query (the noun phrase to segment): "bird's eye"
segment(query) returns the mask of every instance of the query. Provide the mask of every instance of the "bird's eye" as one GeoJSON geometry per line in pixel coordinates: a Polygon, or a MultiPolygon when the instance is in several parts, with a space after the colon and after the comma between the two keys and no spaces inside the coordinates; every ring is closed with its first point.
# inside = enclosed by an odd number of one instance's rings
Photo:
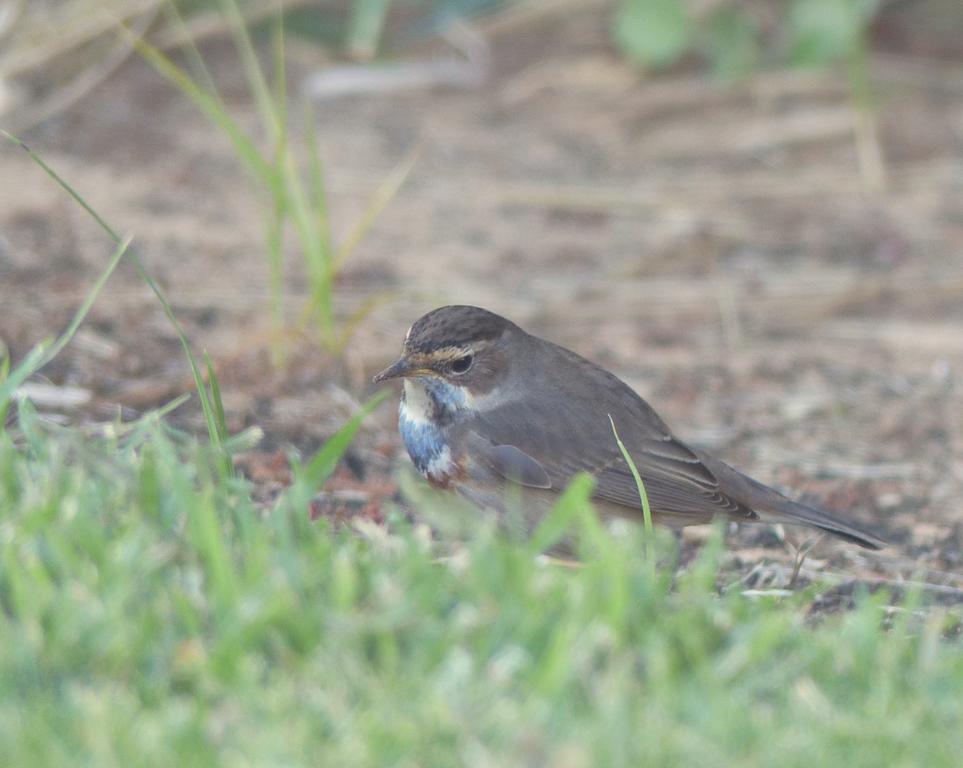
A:
{"type": "Polygon", "coordinates": [[[450,364],[450,371],[454,374],[465,374],[471,367],[474,359],[472,354],[470,354],[454,359],[450,364]]]}

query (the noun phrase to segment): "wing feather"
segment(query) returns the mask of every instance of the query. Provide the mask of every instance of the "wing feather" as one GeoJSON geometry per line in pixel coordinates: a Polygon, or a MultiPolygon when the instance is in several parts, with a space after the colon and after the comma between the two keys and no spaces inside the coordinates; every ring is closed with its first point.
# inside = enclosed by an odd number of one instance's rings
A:
{"type": "MultiPolygon", "coordinates": [[[[553,489],[561,492],[578,472],[588,472],[596,478],[595,498],[634,509],[641,509],[641,503],[634,478],[617,445],[608,420],[608,414],[599,407],[550,413],[545,406],[533,406],[515,401],[476,415],[468,427],[483,443],[493,447],[512,446],[543,468],[553,489]]],[[[651,507],[657,513],[688,516],[707,520],[718,514],[740,517],[756,517],[752,511],[722,493],[716,478],[694,452],[671,435],[647,404],[628,390],[638,402],[630,400],[632,407],[613,414],[617,429],[641,475],[651,507]],[[652,414],[634,413],[640,403],[652,414]]]]}

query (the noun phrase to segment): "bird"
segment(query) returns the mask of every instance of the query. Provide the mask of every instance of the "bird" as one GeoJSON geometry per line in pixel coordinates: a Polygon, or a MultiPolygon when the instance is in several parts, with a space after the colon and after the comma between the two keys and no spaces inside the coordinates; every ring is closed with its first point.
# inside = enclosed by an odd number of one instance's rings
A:
{"type": "Polygon", "coordinates": [[[509,498],[521,503],[524,525],[533,530],[576,475],[586,472],[595,479],[591,502],[602,516],[641,520],[642,504],[638,486],[616,440],[616,430],[640,475],[654,522],[677,529],[722,518],[740,522],[777,523],[808,526],[869,549],[881,549],[886,542],[875,534],[829,513],[791,499],[723,462],[714,456],[677,438],[647,401],[615,375],[569,349],[530,334],[506,318],[482,308],[465,305],[448,305],[429,311],[408,328],[401,357],[374,377],[374,382],[403,379],[398,421],[401,438],[416,469],[435,487],[455,490],[479,507],[505,515],[509,498]]]}

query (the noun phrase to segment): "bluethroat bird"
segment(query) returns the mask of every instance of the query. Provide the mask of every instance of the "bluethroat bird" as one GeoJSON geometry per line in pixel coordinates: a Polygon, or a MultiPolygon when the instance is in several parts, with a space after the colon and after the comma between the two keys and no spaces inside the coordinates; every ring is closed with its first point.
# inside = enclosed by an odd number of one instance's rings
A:
{"type": "Polygon", "coordinates": [[[505,514],[506,499],[518,499],[527,526],[532,527],[547,513],[574,475],[584,471],[595,477],[593,501],[601,514],[641,520],[641,504],[637,485],[613,435],[612,422],[641,475],[655,522],[675,527],[705,523],[720,515],[730,520],[808,525],[867,548],[878,549],[885,543],[873,534],[827,513],[795,501],[745,475],[716,458],[677,439],[650,405],[619,378],[568,349],[534,336],[497,314],[472,306],[444,306],[421,317],[408,330],[401,358],[376,376],[374,382],[404,378],[399,417],[400,435],[416,468],[435,486],[455,489],[477,505],[505,514]]]}

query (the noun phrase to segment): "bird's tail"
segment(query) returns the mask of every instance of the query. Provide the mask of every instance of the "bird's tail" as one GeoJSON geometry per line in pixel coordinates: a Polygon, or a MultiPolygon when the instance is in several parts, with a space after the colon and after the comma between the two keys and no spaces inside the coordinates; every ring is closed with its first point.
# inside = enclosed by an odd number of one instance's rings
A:
{"type": "Polygon", "coordinates": [[[886,546],[886,541],[859,527],[813,507],[791,500],[775,490],[745,475],[717,459],[700,453],[700,457],[717,479],[726,494],[756,512],[761,521],[808,525],[827,532],[842,539],[869,549],[878,550],[886,546]]]}
{"type": "Polygon", "coordinates": [[[886,546],[886,542],[868,531],[815,508],[783,497],[777,509],[761,510],[762,519],[794,524],[806,524],[832,534],[842,539],[869,549],[878,550],[886,546]]]}

